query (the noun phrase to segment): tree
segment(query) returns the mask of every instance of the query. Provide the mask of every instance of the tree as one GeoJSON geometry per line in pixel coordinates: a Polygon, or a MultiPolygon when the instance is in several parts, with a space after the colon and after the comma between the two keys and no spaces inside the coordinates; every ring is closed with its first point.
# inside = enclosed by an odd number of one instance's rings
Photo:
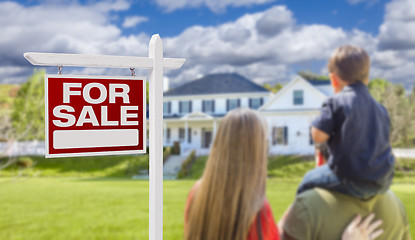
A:
{"type": "Polygon", "coordinates": [[[13,109],[11,116],[12,125],[16,134],[17,140],[44,140],[45,111],[44,96],[44,80],[45,70],[35,70],[33,74],[29,77],[27,82],[24,83],[19,90],[15,99],[13,109]]]}
{"type": "Polygon", "coordinates": [[[415,145],[415,102],[412,94],[408,96],[405,94],[405,90],[402,85],[392,84],[384,79],[377,78],[372,80],[369,84],[369,88],[372,95],[375,99],[385,106],[389,114],[391,122],[391,132],[390,137],[392,145],[400,147],[410,147],[415,145]]]}
{"type": "Polygon", "coordinates": [[[273,93],[277,93],[278,91],[282,89],[283,85],[279,83],[277,83],[273,86],[272,86],[268,83],[266,83],[262,86],[273,93]]]}
{"type": "Polygon", "coordinates": [[[331,79],[329,77],[325,75],[321,75],[314,73],[313,73],[309,71],[299,71],[297,74],[304,78],[304,79],[309,80],[318,80],[327,81],[331,79]]]}

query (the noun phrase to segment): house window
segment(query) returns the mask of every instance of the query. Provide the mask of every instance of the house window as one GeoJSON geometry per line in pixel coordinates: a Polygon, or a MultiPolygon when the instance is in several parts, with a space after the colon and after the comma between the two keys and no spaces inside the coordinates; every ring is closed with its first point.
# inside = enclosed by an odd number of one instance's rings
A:
{"type": "Polygon", "coordinates": [[[215,110],[215,104],[214,100],[203,100],[202,105],[202,111],[206,113],[213,113],[215,110]]]}
{"type": "Polygon", "coordinates": [[[296,105],[303,105],[304,100],[303,97],[303,90],[294,90],[293,93],[293,104],[296,105]]]}
{"type": "Polygon", "coordinates": [[[288,143],[288,128],[286,127],[273,127],[272,130],[272,144],[275,145],[287,145],[288,143]]]}
{"type": "Polygon", "coordinates": [[[179,128],[179,139],[180,141],[184,141],[185,137],[185,129],[183,128],[179,128]]]}
{"type": "Polygon", "coordinates": [[[179,104],[179,112],[182,114],[190,113],[192,110],[192,102],[190,101],[180,101],[179,104]]]}
{"type": "Polygon", "coordinates": [[[167,115],[171,114],[171,102],[163,102],[163,115],[167,115]]]}
{"type": "Polygon", "coordinates": [[[228,99],[227,102],[227,111],[229,111],[236,108],[240,107],[240,99],[228,99]]]}
{"type": "Polygon", "coordinates": [[[192,133],[192,129],[190,128],[188,128],[188,143],[191,143],[191,138],[192,134],[190,133],[192,133]]]}
{"type": "Polygon", "coordinates": [[[250,98],[249,101],[249,107],[253,109],[257,109],[261,107],[263,103],[263,98],[250,98]]]}

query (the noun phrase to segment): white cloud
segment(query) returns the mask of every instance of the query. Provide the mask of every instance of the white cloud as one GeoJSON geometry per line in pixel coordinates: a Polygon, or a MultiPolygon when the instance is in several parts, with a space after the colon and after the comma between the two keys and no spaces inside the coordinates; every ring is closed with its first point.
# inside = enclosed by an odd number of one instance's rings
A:
{"type": "MultiPolygon", "coordinates": [[[[114,11],[124,10],[129,6],[127,2],[122,0],[115,1],[106,1],[88,5],[80,5],[76,3],[63,7],[57,4],[41,5],[26,7],[14,2],[0,2],[0,26],[2,26],[2,32],[0,36],[0,66],[24,66],[27,68],[34,69],[23,57],[23,53],[31,51],[40,52],[73,53],[106,54],[140,55],[147,54],[149,37],[145,34],[141,34],[128,36],[122,36],[120,28],[111,23],[109,19],[114,11]]],[[[4,82],[6,79],[19,79],[9,77],[18,75],[11,72],[3,76],[0,82],[4,82]]],[[[26,78],[20,78],[20,82],[26,80],[26,78]]]]}
{"type": "Polygon", "coordinates": [[[139,16],[129,16],[125,18],[123,23],[122,26],[124,28],[129,28],[134,27],[143,22],[149,21],[147,17],[139,16]]]}
{"type": "Polygon", "coordinates": [[[359,45],[371,51],[376,48],[377,40],[369,34],[358,30],[347,32],[340,28],[333,28],[326,25],[296,25],[292,12],[283,6],[276,6],[263,12],[245,15],[233,22],[226,23],[215,27],[194,26],[187,29],[181,34],[175,37],[165,39],[166,52],[172,56],[180,56],[188,59],[183,73],[171,78],[172,85],[181,81],[195,79],[188,77],[190,73],[198,72],[204,75],[217,71],[232,72],[238,72],[257,82],[270,82],[281,81],[291,75],[293,70],[290,65],[313,61],[327,61],[333,50],[340,45],[348,44],[359,45]],[[264,29],[260,21],[268,21],[274,28],[264,29]],[[268,14],[277,12],[279,17],[268,18],[268,14]]]}
{"type": "Polygon", "coordinates": [[[265,36],[273,36],[279,33],[288,27],[292,26],[295,22],[292,12],[288,10],[285,6],[277,6],[269,9],[265,11],[263,15],[256,23],[256,27],[259,33],[265,36]]]}
{"type": "Polygon", "coordinates": [[[380,27],[380,31],[379,35],[380,45],[379,44],[380,49],[391,50],[410,49],[415,47],[415,1],[411,0],[394,0],[386,5],[385,17],[385,21],[380,27]]]}
{"type": "Polygon", "coordinates": [[[190,8],[197,8],[203,6],[207,7],[214,12],[223,12],[228,6],[237,7],[245,6],[258,5],[273,2],[277,0],[174,0],[176,1],[168,0],[155,0],[156,3],[167,11],[169,12],[174,11],[179,9],[190,8]]]}
{"type": "Polygon", "coordinates": [[[355,5],[361,3],[365,3],[365,1],[368,5],[372,5],[380,1],[378,0],[345,0],[349,3],[353,5],[355,5]]]}
{"type": "MultiPolygon", "coordinates": [[[[182,69],[166,72],[172,86],[178,85],[202,75],[223,72],[236,72],[259,83],[280,81],[285,83],[295,73],[295,69],[315,65],[324,72],[326,62],[334,49],[339,46],[349,44],[360,46],[366,49],[372,57],[372,77],[383,77],[395,81],[409,81],[415,65],[415,47],[410,46],[415,38],[413,22],[413,1],[403,0],[396,0],[387,5],[384,22],[377,37],[356,29],[350,31],[321,24],[297,24],[293,13],[286,6],[274,6],[264,11],[245,15],[235,20],[215,26],[190,26],[177,36],[163,38],[166,57],[182,57],[188,59],[182,69]],[[398,42],[405,40],[405,44],[398,42]]],[[[149,36],[143,33],[128,36],[122,35],[122,29],[111,22],[114,12],[124,10],[129,6],[127,1],[119,0],[80,5],[76,2],[64,7],[54,4],[41,5],[26,7],[14,2],[0,2],[0,24],[2,31],[0,38],[0,82],[23,82],[34,68],[23,57],[23,52],[32,51],[147,56],[149,36]]],[[[91,74],[128,75],[130,71],[122,69],[65,68],[63,73],[91,74]]],[[[139,23],[135,20],[128,23],[124,18],[125,27],[139,23]]],[[[147,75],[146,71],[137,71],[137,75],[147,75]]],[[[53,74],[57,68],[48,68],[53,74]]]]}

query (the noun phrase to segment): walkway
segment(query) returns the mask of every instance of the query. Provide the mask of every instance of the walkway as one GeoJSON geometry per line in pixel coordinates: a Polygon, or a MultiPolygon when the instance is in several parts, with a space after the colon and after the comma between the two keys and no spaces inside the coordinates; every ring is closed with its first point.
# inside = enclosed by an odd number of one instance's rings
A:
{"type": "Polygon", "coordinates": [[[165,164],[164,163],[163,170],[164,180],[176,179],[177,175],[177,174],[180,170],[182,162],[187,158],[187,155],[183,156],[177,155],[171,155],[165,164]]]}

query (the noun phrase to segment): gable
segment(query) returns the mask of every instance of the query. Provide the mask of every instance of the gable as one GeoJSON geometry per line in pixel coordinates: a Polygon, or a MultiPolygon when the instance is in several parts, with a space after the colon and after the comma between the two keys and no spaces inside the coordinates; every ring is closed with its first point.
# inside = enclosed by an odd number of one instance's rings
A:
{"type": "Polygon", "coordinates": [[[297,77],[285,86],[265,104],[258,110],[263,111],[291,110],[317,109],[320,108],[323,102],[327,97],[325,94],[305,80],[301,77],[297,77]],[[294,94],[297,94],[297,98],[302,95],[302,103],[300,105],[298,100],[296,105],[294,102],[294,94]]]}

